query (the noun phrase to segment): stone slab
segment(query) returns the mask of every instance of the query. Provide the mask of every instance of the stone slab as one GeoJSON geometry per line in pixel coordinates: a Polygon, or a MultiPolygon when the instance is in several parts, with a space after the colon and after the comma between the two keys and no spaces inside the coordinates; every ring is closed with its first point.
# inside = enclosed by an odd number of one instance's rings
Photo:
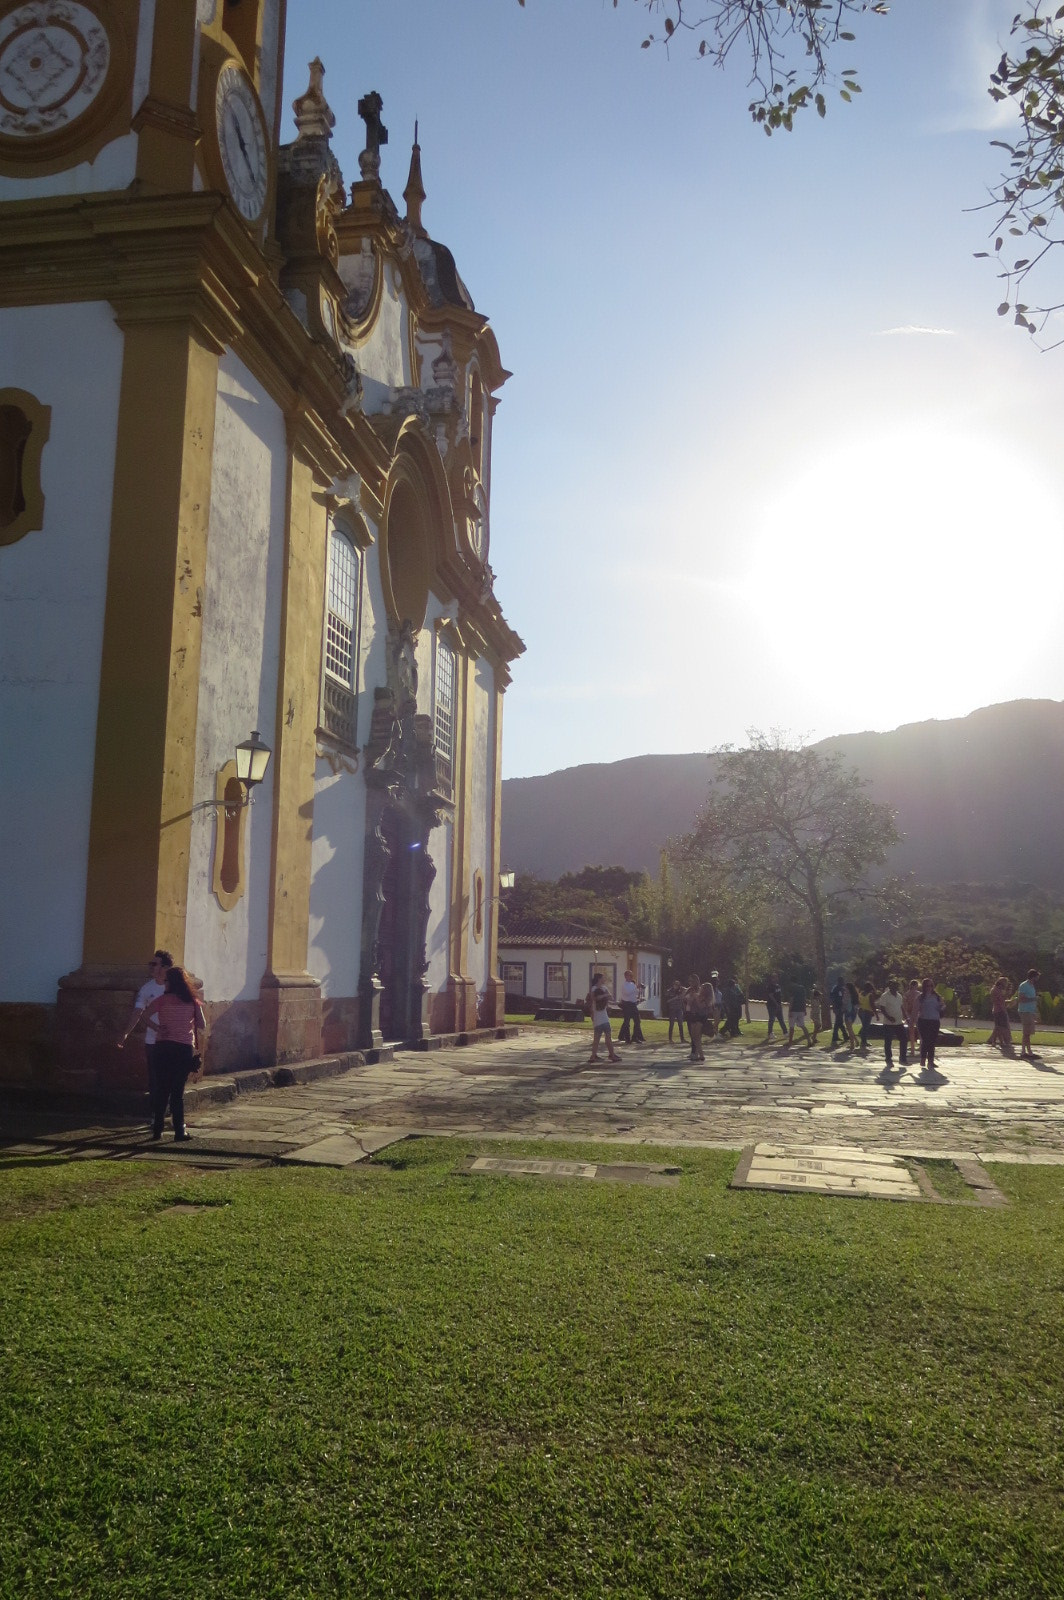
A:
{"type": "Polygon", "coordinates": [[[467,1156],[459,1170],[464,1174],[493,1174],[607,1181],[633,1183],[659,1187],[678,1187],[679,1169],[651,1163],[592,1163],[576,1161],[467,1156]]]}
{"type": "Polygon", "coordinates": [[[732,1187],[766,1189],[784,1192],[808,1192],[834,1195],[859,1196],[919,1201],[924,1198],[920,1186],[909,1169],[893,1156],[872,1156],[859,1147],[833,1147],[830,1155],[815,1154],[817,1146],[781,1146],[770,1144],[760,1144],[745,1150],[732,1181],[732,1187]]]}
{"type": "Polygon", "coordinates": [[[347,1167],[365,1160],[380,1150],[407,1137],[406,1130],[367,1130],[364,1134],[342,1133],[330,1135],[297,1149],[288,1151],[277,1159],[283,1164],[297,1164],[347,1167]]]}

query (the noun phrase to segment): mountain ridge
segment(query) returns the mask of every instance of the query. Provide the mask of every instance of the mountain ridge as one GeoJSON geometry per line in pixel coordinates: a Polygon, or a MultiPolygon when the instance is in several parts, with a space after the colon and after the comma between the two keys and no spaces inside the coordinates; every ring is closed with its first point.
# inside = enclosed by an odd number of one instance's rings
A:
{"type": "MultiPolygon", "coordinates": [[[[1024,699],[981,708],[963,717],[904,724],[893,731],[838,734],[816,742],[814,749],[840,752],[867,779],[871,796],[894,807],[903,841],[891,854],[890,868],[930,883],[1019,881],[1064,890],[1064,830],[1060,825],[1064,778],[1064,701],[1024,699]]],[[[505,779],[502,788],[502,858],[508,868],[552,879],[587,865],[618,865],[655,874],[661,849],[669,837],[690,830],[712,779],[719,751],[668,755],[640,754],[609,763],[587,763],[535,777],[505,779]]]]}

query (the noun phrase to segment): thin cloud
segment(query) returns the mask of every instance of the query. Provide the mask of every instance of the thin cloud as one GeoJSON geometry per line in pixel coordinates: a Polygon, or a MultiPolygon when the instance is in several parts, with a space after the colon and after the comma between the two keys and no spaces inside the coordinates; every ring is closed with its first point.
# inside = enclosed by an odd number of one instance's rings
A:
{"type": "Polygon", "coordinates": [[[957,337],[956,330],[945,328],[922,325],[907,324],[876,331],[874,336],[879,337],[908,336],[957,337]]]}

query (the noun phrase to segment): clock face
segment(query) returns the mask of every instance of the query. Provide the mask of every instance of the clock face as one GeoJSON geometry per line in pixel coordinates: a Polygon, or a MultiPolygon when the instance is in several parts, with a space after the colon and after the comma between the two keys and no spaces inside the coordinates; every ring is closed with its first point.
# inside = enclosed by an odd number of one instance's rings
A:
{"type": "Polygon", "coordinates": [[[112,56],[107,31],[92,10],[74,0],[32,0],[0,18],[0,134],[16,138],[36,138],[66,127],[89,109],[103,90],[112,56]]]}
{"type": "Polygon", "coordinates": [[[268,188],[268,159],[265,129],[254,93],[241,70],[232,64],[224,66],[218,78],[216,97],[216,122],[219,150],[223,170],[230,194],[241,215],[249,222],[257,222],[265,206],[268,188]]]}

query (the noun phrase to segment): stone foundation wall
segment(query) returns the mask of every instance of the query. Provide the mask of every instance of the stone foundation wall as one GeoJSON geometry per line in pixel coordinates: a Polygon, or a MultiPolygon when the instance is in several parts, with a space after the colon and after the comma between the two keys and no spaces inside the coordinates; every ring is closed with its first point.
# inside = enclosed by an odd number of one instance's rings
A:
{"type": "Polygon", "coordinates": [[[359,1032],[360,1004],[357,996],[329,998],[322,1001],[321,1039],[320,1053],[327,1055],[356,1049],[359,1032]]]}
{"type": "Polygon", "coordinates": [[[57,1068],[57,1009],[55,1005],[11,1002],[0,1004],[0,1086],[32,1089],[46,1086],[54,1079],[57,1068]]]}

